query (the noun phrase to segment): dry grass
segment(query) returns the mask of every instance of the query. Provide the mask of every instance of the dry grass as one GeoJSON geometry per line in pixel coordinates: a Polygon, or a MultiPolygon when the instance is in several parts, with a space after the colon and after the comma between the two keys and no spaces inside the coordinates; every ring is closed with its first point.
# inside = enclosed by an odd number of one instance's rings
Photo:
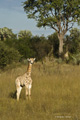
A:
{"type": "Polygon", "coordinates": [[[80,92],[80,66],[62,65],[55,64],[51,63],[43,65],[41,63],[38,63],[34,64],[32,72],[33,85],[32,92],[32,99],[31,101],[27,101],[25,98],[25,89],[22,90],[20,100],[19,102],[16,101],[15,96],[15,78],[19,75],[23,74],[26,70],[27,69],[24,65],[20,67],[9,70],[0,74],[0,120],[43,120],[57,120],[62,119],[74,120],[79,120],[80,118],[80,92]]]}

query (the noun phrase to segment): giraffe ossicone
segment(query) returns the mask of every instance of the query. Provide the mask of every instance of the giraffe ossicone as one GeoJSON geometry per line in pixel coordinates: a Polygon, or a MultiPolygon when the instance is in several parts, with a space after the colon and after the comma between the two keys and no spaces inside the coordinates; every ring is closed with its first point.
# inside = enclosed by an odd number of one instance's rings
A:
{"type": "Polygon", "coordinates": [[[23,87],[25,86],[26,93],[26,97],[30,96],[28,97],[30,98],[31,97],[31,93],[32,83],[31,75],[32,65],[34,62],[36,58],[29,58],[27,59],[28,61],[28,66],[27,71],[24,75],[17,77],[15,81],[17,93],[16,92],[17,100],[18,102],[19,100],[20,94],[23,87]]]}

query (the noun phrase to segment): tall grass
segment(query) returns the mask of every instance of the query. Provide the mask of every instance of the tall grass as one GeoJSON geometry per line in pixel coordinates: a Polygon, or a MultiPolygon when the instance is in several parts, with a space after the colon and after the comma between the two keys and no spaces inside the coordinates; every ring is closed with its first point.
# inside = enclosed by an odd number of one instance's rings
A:
{"type": "Polygon", "coordinates": [[[25,65],[3,72],[0,75],[0,120],[53,120],[62,119],[79,120],[80,118],[80,75],[80,66],[62,65],[50,63],[51,64],[46,64],[42,65],[41,63],[36,63],[33,65],[32,74],[33,83],[32,92],[32,100],[30,101],[25,99],[25,89],[24,87],[21,93],[20,100],[19,102],[16,101],[15,94],[15,80],[18,75],[21,75],[25,73],[27,69],[27,66],[25,65]]]}

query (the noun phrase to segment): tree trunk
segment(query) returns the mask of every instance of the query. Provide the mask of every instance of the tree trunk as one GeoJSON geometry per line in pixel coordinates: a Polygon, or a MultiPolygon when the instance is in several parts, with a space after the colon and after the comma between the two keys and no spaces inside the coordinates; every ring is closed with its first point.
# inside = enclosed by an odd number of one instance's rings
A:
{"type": "Polygon", "coordinates": [[[63,41],[64,36],[65,35],[62,34],[58,35],[59,43],[59,57],[63,58],[63,44],[64,46],[63,41]]]}

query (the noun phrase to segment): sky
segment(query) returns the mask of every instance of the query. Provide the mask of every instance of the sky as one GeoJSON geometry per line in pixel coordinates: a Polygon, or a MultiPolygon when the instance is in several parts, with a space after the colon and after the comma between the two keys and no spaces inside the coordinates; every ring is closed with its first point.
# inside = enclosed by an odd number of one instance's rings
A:
{"type": "Polygon", "coordinates": [[[0,28],[7,27],[11,29],[12,29],[13,33],[14,33],[18,34],[20,30],[29,30],[31,31],[33,35],[38,35],[40,36],[44,34],[44,36],[47,36],[52,34],[53,32],[54,34],[54,30],[49,28],[43,29],[45,28],[40,28],[36,27],[36,21],[32,19],[28,19],[26,13],[25,13],[22,5],[22,1],[23,2],[27,0],[0,0],[0,28]]]}
{"type": "Polygon", "coordinates": [[[36,21],[32,19],[28,19],[26,13],[25,13],[22,5],[22,1],[23,2],[27,0],[0,0],[0,28],[7,27],[11,29],[12,29],[13,33],[14,33],[18,34],[20,30],[29,30],[31,31],[33,35],[38,35],[40,36],[44,34],[44,36],[47,36],[53,33],[54,31],[53,29],[47,28],[48,29],[40,28],[36,27],[36,21]]]}

